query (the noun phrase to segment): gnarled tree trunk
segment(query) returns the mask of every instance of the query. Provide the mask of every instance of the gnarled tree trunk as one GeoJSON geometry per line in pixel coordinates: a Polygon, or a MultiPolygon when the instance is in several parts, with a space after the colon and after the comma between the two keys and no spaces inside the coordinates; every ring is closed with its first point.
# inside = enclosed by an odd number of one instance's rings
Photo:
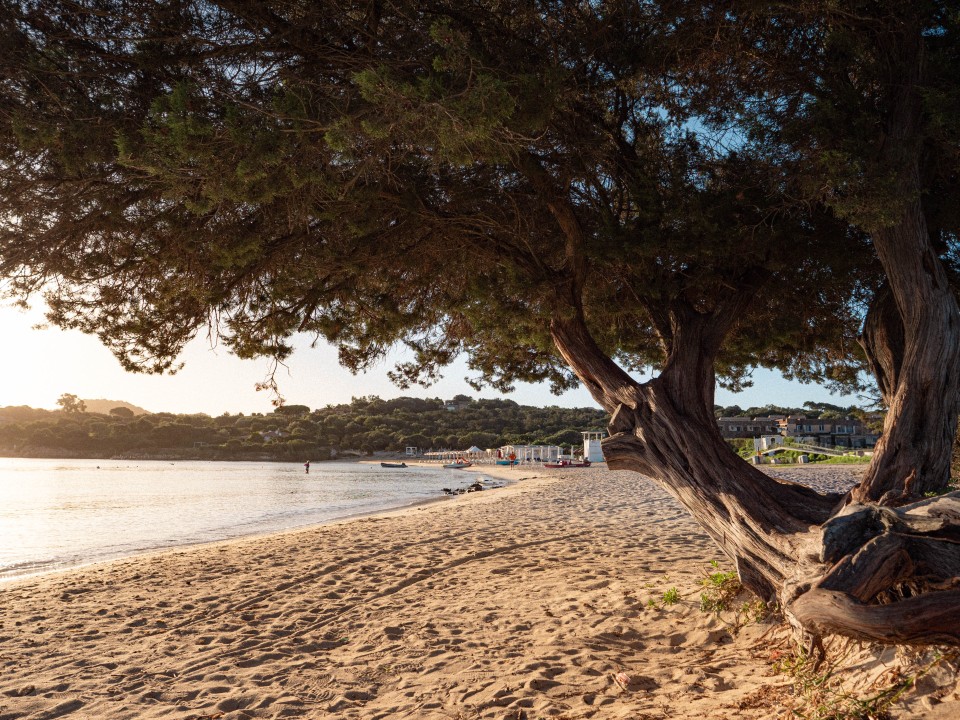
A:
{"type": "Polygon", "coordinates": [[[722,439],[712,413],[714,378],[713,361],[737,308],[751,293],[711,313],[702,313],[681,302],[672,303],[668,327],[660,328],[669,356],[659,377],[642,384],[633,380],[595,345],[581,313],[553,320],[552,333],[559,351],[602,406],[611,411],[610,437],[604,441],[604,453],[610,468],[635,470],[658,480],[689,512],[735,564],[743,584],[764,599],[776,598],[791,620],[818,646],[821,635],[832,633],[889,643],[960,643],[960,493],[898,509],[856,504],[843,506],[840,496],[821,495],[811,489],[770,478],[736,456],[722,439]]]}
{"type": "Polygon", "coordinates": [[[889,409],[873,460],[859,486],[853,491],[852,498],[859,502],[877,502],[886,505],[910,502],[930,492],[941,492],[949,485],[951,456],[955,436],[960,395],[960,311],[941,264],[932,247],[917,196],[896,226],[875,232],[874,242],[889,279],[889,294],[881,289],[865,325],[863,344],[878,374],[878,382],[889,409]]]}
{"type": "Polygon", "coordinates": [[[960,308],[931,241],[921,202],[919,123],[922,114],[918,88],[922,75],[922,43],[919,31],[897,46],[889,64],[895,74],[889,80],[889,94],[882,157],[885,166],[897,172],[902,209],[896,221],[871,233],[873,242],[886,275],[889,292],[882,287],[865,322],[863,344],[874,367],[888,410],[882,436],[862,483],[852,493],[853,500],[879,502],[886,505],[909,502],[929,492],[942,492],[949,484],[951,454],[960,406],[960,308]]]}
{"type": "Polygon", "coordinates": [[[860,343],[863,348],[885,405],[890,406],[897,387],[904,354],[904,330],[902,320],[889,284],[884,283],[875,293],[865,318],[860,343]]]}

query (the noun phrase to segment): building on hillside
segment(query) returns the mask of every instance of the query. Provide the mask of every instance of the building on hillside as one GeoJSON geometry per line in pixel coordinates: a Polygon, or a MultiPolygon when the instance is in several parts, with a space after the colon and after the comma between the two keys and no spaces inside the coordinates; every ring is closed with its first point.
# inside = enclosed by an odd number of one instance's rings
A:
{"type": "Polygon", "coordinates": [[[751,438],[763,435],[780,434],[779,418],[773,417],[761,417],[753,418],[742,416],[740,417],[721,417],[717,421],[721,434],[724,438],[751,438]]]}
{"type": "Polygon", "coordinates": [[[862,448],[875,446],[879,436],[870,432],[860,419],[848,416],[841,418],[808,418],[804,416],[790,416],[782,420],[781,427],[781,434],[815,444],[830,447],[862,448]]]}
{"type": "Polygon", "coordinates": [[[761,452],[773,449],[784,445],[784,436],[777,434],[775,435],[762,435],[758,438],[754,438],[754,446],[757,452],[761,452]]]}
{"type": "Polygon", "coordinates": [[[287,432],[277,429],[279,430],[272,430],[259,433],[263,442],[269,442],[274,440],[278,440],[284,438],[288,436],[287,432]]]}
{"type": "Polygon", "coordinates": [[[444,409],[450,412],[456,412],[470,405],[471,401],[469,398],[464,399],[460,398],[456,398],[444,401],[444,409]]]}
{"type": "Polygon", "coordinates": [[[878,436],[869,432],[866,426],[857,418],[849,417],[831,419],[815,418],[808,418],[804,416],[786,416],[748,417],[721,417],[717,421],[722,437],[729,439],[738,438],[746,439],[777,435],[794,438],[807,443],[830,447],[862,448],[875,446],[878,436]]]}

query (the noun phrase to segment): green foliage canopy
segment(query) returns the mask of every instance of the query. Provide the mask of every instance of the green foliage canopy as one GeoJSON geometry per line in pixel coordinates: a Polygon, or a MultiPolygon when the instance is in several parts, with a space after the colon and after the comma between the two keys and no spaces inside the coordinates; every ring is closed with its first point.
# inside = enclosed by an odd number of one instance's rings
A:
{"type": "Polygon", "coordinates": [[[183,344],[206,325],[239,356],[288,356],[291,336],[301,332],[339,345],[341,362],[353,369],[367,368],[397,342],[409,346],[416,358],[391,374],[398,383],[429,382],[456,354],[467,353],[476,381],[507,389],[514,380],[549,380],[558,391],[577,382],[551,342],[550,323],[559,318],[582,315],[600,348],[632,370],[660,366],[673,342],[671,313],[679,307],[710,313],[736,293],[757,298],[740,312],[717,365],[730,386],[744,384],[749,366],[777,367],[794,376],[856,385],[862,357],[853,341],[877,270],[866,239],[830,214],[795,201],[795,158],[759,154],[748,145],[719,143],[664,110],[682,101],[670,3],[559,3],[546,10],[530,3],[198,2],[8,2],[4,2],[0,135],[0,273],[13,278],[12,295],[45,291],[55,323],[97,334],[130,370],[170,371],[183,344]]]}

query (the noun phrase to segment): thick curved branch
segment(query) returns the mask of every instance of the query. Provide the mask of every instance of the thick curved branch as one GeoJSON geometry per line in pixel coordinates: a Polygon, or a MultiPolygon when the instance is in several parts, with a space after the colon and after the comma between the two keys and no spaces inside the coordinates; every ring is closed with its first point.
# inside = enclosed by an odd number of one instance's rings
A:
{"type": "Polygon", "coordinates": [[[881,592],[889,589],[913,575],[915,567],[906,548],[904,538],[896,534],[887,532],[871,540],[856,553],[845,557],[833,567],[827,575],[818,583],[817,589],[842,591],[862,603],[868,602],[881,592]]]}
{"type": "Polygon", "coordinates": [[[566,363],[575,373],[601,407],[613,414],[620,405],[636,406],[636,392],[640,385],[600,349],[586,325],[582,313],[578,312],[571,317],[564,318],[556,317],[551,321],[550,329],[555,345],[566,363]]]}
{"type": "Polygon", "coordinates": [[[960,619],[957,614],[960,607],[960,590],[948,590],[906,599],[885,605],[865,605],[842,591],[815,588],[802,595],[789,606],[788,610],[804,628],[819,635],[838,634],[862,640],[893,644],[929,645],[943,643],[960,645],[960,619]]]}
{"type": "Polygon", "coordinates": [[[960,544],[960,491],[939,497],[927,499],[899,508],[890,508],[874,505],[848,505],[840,512],[822,525],[820,561],[826,563],[835,563],[845,556],[866,545],[869,541],[885,532],[895,532],[905,536],[923,536],[960,544]]]}
{"type": "Polygon", "coordinates": [[[700,333],[709,330],[707,316],[691,310],[687,318],[696,322],[678,322],[676,332],[683,336],[674,355],[676,374],[667,381],[662,376],[641,385],[632,379],[597,346],[581,314],[555,319],[550,327],[560,353],[600,403],[612,413],[611,436],[604,441],[604,452],[609,468],[637,470],[658,480],[696,519],[736,563],[742,582],[761,597],[773,597],[795,563],[799,547],[793,541],[806,535],[811,525],[825,521],[837,504],[839,496],[820,496],[813,490],[775,480],[747,464],[732,452],[720,435],[710,407],[705,401],[713,388],[712,358],[698,351],[700,333]],[[680,372],[683,361],[694,364],[685,375],[680,372]]]}
{"type": "MultiPolygon", "coordinates": [[[[878,292],[880,306],[895,305],[870,319],[888,334],[886,338],[874,337],[890,347],[874,363],[880,362],[878,380],[889,406],[882,438],[860,485],[850,493],[854,501],[898,505],[948,486],[950,457],[960,409],[960,309],[930,236],[922,202],[924,188],[920,168],[923,105],[921,91],[924,73],[924,45],[919,25],[899,37],[900,43],[878,49],[889,63],[890,76],[883,79],[888,93],[883,120],[885,139],[881,153],[882,161],[896,172],[897,191],[903,199],[894,222],[872,230],[871,238],[886,275],[892,304],[878,292]],[[898,329],[903,328],[902,351],[899,345],[898,329]]],[[[871,326],[865,327],[866,345],[870,345],[871,326]]]]}

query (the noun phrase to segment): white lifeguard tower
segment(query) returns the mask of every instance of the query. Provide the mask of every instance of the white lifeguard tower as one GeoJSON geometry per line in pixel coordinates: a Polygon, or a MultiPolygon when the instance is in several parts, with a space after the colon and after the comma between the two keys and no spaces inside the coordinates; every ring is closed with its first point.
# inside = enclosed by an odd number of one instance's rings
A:
{"type": "Polygon", "coordinates": [[[587,431],[582,433],[583,439],[583,455],[584,459],[592,463],[599,462],[603,462],[604,458],[601,446],[602,439],[606,436],[606,432],[587,431]]]}

